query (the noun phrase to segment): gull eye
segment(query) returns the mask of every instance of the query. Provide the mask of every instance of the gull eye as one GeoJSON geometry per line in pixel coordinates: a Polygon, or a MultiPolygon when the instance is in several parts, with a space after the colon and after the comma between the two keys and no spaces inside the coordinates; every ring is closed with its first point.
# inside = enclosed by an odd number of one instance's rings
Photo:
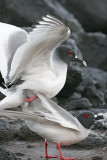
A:
{"type": "Polygon", "coordinates": [[[71,55],[75,53],[73,51],[69,51],[68,54],[71,55]]]}
{"type": "Polygon", "coordinates": [[[89,118],[89,114],[85,114],[84,116],[85,118],[89,118]]]}

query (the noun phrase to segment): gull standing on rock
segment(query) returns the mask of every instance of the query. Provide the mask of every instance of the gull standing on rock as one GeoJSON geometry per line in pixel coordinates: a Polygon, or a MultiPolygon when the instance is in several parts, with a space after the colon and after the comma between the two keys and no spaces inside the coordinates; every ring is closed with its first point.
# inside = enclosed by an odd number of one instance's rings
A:
{"type": "Polygon", "coordinates": [[[23,105],[25,99],[23,97],[23,89],[29,89],[40,92],[50,98],[51,98],[58,94],[63,87],[65,83],[66,79],[67,69],[66,57],[68,57],[69,61],[76,61],[85,65],[86,65],[85,61],[81,60],[77,56],[72,50],[72,49],[60,54],[55,54],[54,50],[65,40],[69,37],[70,33],[70,29],[59,20],[52,16],[48,15],[43,17],[39,24],[35,26],[33,30],[29,34],[24,30],[9,24],[0,23],[0,70],[5,83],[6,89],[0,88],[0,90],[6,97],[0,103],[0,110],[8,108],[11,108],[23,105]],[[70,54],[66,53],[69,51],[70,54]]]}
{"type": "Polygon", "coordinates": [[[30,129],[34,132],[35,132],[46,140],[45,143],[45,157],[48,158],[54,158],[58,157],[56,155],[52,156],[49,156],[48,154],[47,147],[48,143],[47,141],[57,144],[57,146],[59,150],[61,160],[74,160],[77,158],[65,158],[62,154],[60,146],[64,146],[74,144],[79,142],[83,140],[88,136],[90,131],[90,127],[94,124],[95,120],[103,119],[103,116],[100,115],[100,116],[95,115],[91,112],[87,111],[79,114],[75,117],[71,114],[58,105],[50,99],[43,95],[37,92],[35,94],[34,92],[29,90],[25,90],[24,93],[23,93],[25,97],[31,98],[33,94],[33,96],[38,96],[38,100],[39,99],[42,106],[41,110],[40,110],[36,112],[29,113],[29,110],[33,110],[31,109],[32,107],[34,108],[36,100],[34,100],[30,102],[25,102],[25,108],[23,108],[23,112],[11,111],[6,110],[4,111],[0,111],[0,116],[4,116],[13,118],[17,118],[22,119],[26,121],[30,129]]]}

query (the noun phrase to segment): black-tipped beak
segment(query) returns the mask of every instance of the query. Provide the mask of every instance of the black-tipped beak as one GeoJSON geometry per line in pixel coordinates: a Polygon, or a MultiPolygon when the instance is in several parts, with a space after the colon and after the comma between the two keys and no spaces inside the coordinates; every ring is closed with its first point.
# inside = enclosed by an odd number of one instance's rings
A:
{"type": "Polygon", "coordinates": [[[77,57],[77,54],[74,59],[73,57],[73,61],[75,61],[81,64],[86,67],[87,65],[85,61],[77,57]]]}
{"type": "Polygon", "coordinates": [[[93,119],[97,120],[104,119],[104,116],[102,115],[95,115],[95,118],[93,119]]]}

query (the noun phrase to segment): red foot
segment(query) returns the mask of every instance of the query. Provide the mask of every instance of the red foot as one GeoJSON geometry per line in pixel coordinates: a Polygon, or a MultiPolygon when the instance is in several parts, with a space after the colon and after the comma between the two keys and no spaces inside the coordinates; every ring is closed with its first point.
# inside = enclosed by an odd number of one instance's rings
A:
{"type": "Polygon", "coordinates": [[[57,158],[57,155],[48,156],[47,145],[48,147],[48,143],[49,142],[45,141],[45,157],[48,158],[57,158]]]}
{"type": "Polygon", "coordinates": [[[52,155],[54,156],[46,156],[46,158],[57,158],[57,155],[52,155]]]}
{"type": "Polygon", "coordinates": [[[76,160],[76,158],[69,158],[63,157],[62,152],[60,147],[60,143],[58,143],[57,146],[59,150],[60,155],[60,159],[63,160],[76,160]]]}
{"type": "Polygon", "coordinates": [[[26,98],[25,100],[26,102],[30,102],[35,99],[39,97],[37,96],[30,98],[26,98]]]}
{"type": "Polygon", "coordinates": [[[76,158],[70,158],[62,157],[61,160],[76,160],[76,158]]]}

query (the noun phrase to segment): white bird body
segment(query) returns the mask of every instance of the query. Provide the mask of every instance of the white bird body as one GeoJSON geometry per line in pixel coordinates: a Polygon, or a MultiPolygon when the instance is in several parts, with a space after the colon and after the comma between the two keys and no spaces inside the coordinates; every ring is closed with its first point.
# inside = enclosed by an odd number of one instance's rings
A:
{"type": "Polygon", "coordinates": [[[27,120],[27,123],[30,129],[34,132],[35,132],[42,137],[48,141],[54,143],[60,143],[61,146],[65,146],[77,143],[85,139],[89,134],[89,130],[83,127],[79,121],[78,122],[78,126],[79,124],[80,131],[78,131],[71,129],[63,127],[62,126],[50,123],[51,124],[43,124],[32,122],[28,122],[27,120]]]}
{"type": "Polygon", "coordinates": [[[29,128],[34,132],[35,132],[46,140],[45,145],[45,157],[48,158],[57,157],[56,155],[52,156],[48,156],[47,147],[47,141],[57,144],[60,154],[60,156],[61,160],[74,160],[77,158],[67,158],[63,157],[60,147],[60,146],[64,146],[74,144],[79,142],[83,140],[89,135],[90,129],[90,128],[95,121],[95,116],[90,112],[84,112],[75,117],[71,114],[58,105],[50,99],[47,97],[37,92],[36,93],[30,90],[24,90],[23,96],[26,97],[30,98],[35,95],[39,98],[30,102],[24,102],[22,110],[22,112],[3,110],[5,111],[0,111],[0,116],[4,116],[13,118],[17,118],[22,119],[26,121],[29,128]],[[36,103],[36,108],[35,106],[36,103]]]}
{"type": "Polygon", "coordinates": [[[23,75],[23,80],[24,78],[25,82],[18,86],[18,89],[29,89],[33,90],[37,91],[36,90],[50,98],[51,98],[58,94],[59,92],[63,87],[65,83],[66,79],[67,69],[67,65],[63,62],[58,61],[60,62],[57,64],[54,63],[54,66],[50,67],[51,68],[44,66],[46,64],[39,63],[37,69],[35,70],[32,69],[32,66],[30,72],[27,72],[26,75],[23,75]]]}
{"type": "Polygon", "coordinates": [[[31,101],[33,102],[25,102],[23,108],[22,112],[9,111],[5,110],[6,111],[0,111],[0,116],[5,116],[13,118],[18,118],[22,119],[26,121],[30,129],[35,132],[42,137],[47,140],[53,143],[60,143],[61,146],[64,146],[77,143],[85,139],[89,134],[89,132],[90,130],[86,128],[80,123],[78,119],[65,110],[50,99],[43,95],[37,92],[35,93],[31,91],[27,90],[29,91],[23,91],[27,93],[23,96],[31,97],[35,95],[37,95],[39,98],[36,100],[31,101]],[[37,100],[38,102],[38,106],[35,107],[35,103],[37,106],[37,100]]]}
{"type": "Polygon", "coordinates": [[[30,34],[26,34],[28,33],[22,29],[19,28],[8,24],[0,23],[0,58],[1,56],[0,63],[0,69],[2,76],[4,79],[5,83],[9,83],[13,85],[10,89],[5,89],[0,88],[0,91],[7,96],[7,97],[2,100],[0,104],[0,110],[12,107],[16,107],[20,105],[22,106],[24,102],[23,95],[23,89],[30,89],[35,91],[36,90],[41,93],[51,98],[58,94],[65,84],[67,71],[67,64],[61,60],[59,58],[56,62],[54,59],[54,51],[56,47],[66,39],[68,38],[70,34],[70,30],[60,21],[52,17],[47,15],[47,16],[42,18],[44,19],[38,23],[40,24],[36,26],[30,34]],[[17,103],[14,103],[16,99],[17,103]]]}

